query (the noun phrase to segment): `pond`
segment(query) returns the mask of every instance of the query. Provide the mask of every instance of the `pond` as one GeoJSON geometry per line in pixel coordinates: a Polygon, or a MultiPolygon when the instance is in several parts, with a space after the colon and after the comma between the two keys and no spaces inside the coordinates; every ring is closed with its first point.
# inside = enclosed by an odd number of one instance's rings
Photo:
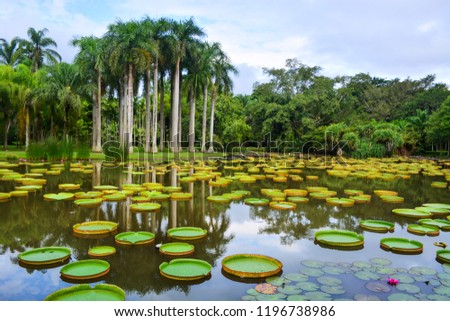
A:
{"type": "Polygon", "coordinates": [[[408,224],[417,223],[418,219],[394,215],[391,210],[398,208],[414,208],[426,203],[450,203],[450,191],[446,188],[433,187],[432,183],[438,181],[446,185],[446,165],[431,161],[383,160],[356,161],[333,167],[347,175],[337,175],[331,170],[333,166],[313,166],[303,161],[278,159],[265,162],[248,162],[211,163],[214,167],[196,166],[151,166],[147,163],[110,167],[100,162],[86,165],[68,164],[58,167],[22,164],[6,169],[7,163],[2,163],[0,192],[6,193],[14,190],[21,183],[4,177],[12,171],[20,174],[42,172],[46,183],[41,190],[30,192],[27,197],[13,197],[0,205],[0,300],[41,300],[55,291],[72,285],[76,282],[60,277],[61,266],[42,268],[19,265],[18,255],[26,250],[50,246],[69,247],[72,252],[69,263],[89,259],[88,250],[95,246],[106,245],[116,247],[116,254],[104,259],[110,263],[110,273],[90,284],[106,283],[118,286],[125,291],[127,300],[268,300],[276,299],[309,300],[397,299],[442,300],[450,299],[450,266],[436,261],[437,242],[450,244],[450,232],[440,231],[439,236],[420,236],[407,231],[408,224]],[[62,192],[58,185],[65,183],[80,184],[80,189],[68,192],[92,191],[95,186],[106,185],[121,187],[125,184],[142,184],[146,182],[156,182],[166,186],[180,186],[183,192],[192,193],[192,199],[184,201],[166,200],[160,202],[162,208],[157,212],[143,213],[130,211],[131,197],[122,202],[104,201],[99,207],[85,208],[75,205],[73,200],[45,201],[43,194],[62,192]],[[196,281],[179,281],[166,278],[160,274],[159,265],[171,259],[160,254],[157,245],[168,242],[167,229],[184,226],[199,227],[207,230],[207,237],[193,242],[196,250],[190,257],[208,262],[212,266],[211,277],[196,281]],[[271,198],[262,194],[261,189],[306,189],[313,186],[325,187],[336,192],[338,197],[347,197],[343,190],[350,189],[360,190],[371,196],[371,201],[348,207],[329,205],[323,200],[310,197],[307,204],[297,204],[297,209],[279,210],[264,206],[248,206],[244,202],[245,197],[271,198]],[[222,271],[222,261],[225,257],[241,253],[261,254],[272,257],[282,262],[283,270],[276,276],[266,280],[233,277],[222,271]],[[73,224],[98,220],[118,222],[118,232],[131,231],[148,231],[155,234],[155,241],[152,245],[118,246],[111,235],[94,238],[77,237],[72,230],[73,224]],[[350,230],[364,236],[364,247],[352,249],[325,247],[315,242],[315,232],[328,229],[350,230]],[[406,255],[384,250],[380,246],[380,240],[387,237],[398,237],[421,242],[424,250],[418,254],[406,255]],[[185,181],[181,178],[205,170],[232,179],[230,185],[213,187],[208,180],[185,181]],[[388,221],[395,224],[395,232],[377,233],[361,229],[359,222],[367,219],[388,221]],[[219,195],[237,190],[247,190],[251,195],[225,203],[215,203],[208,200],[208,196],[219,195]],[[373,193],[377,190],[396,191],[404,200],[402,204],[385,202],[373,193]],[[253,184],[237,178],[250,169],[249,175],[259,175],[253,184]],[[287,182],[274,182],[272,175],[287,176],[287,182]],[[400,284],[386,287],[388,277],[396,278],[400,284]]]}

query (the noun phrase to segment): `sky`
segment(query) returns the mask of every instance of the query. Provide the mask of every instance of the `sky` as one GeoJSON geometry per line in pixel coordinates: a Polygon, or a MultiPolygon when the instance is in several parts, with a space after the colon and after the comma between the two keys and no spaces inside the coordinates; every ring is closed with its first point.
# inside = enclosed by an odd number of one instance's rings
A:
{"type": "Polygon", "coordinates": [[[431,74],[436,75],[436,81],[450,85],[450,4],[448,0],[244,0],[71,0],[0,0],[0,37],[9,40],[15,36],[25,38],[28,27],[49,29],[48,36],[56,40],[59,52],[65,62],[71,62],[77,50],[68,44],[74,36],[103,35],[108,25],[120,20],[140,19],[146,15],[152,18],[167,17],[178,20],[193,17],[198,25],[207,33],[207,41],[222,43],[222,47],[240,73],[234,79],[234,94],[251,94],[254,83],[268,81],[261,68],[283,68],[287,59],[294,58],[309,66],[320,66],[322,75],[333,77],[339,75],[351,76],[361,72],[382,78],[419,79],[431,74]]]}

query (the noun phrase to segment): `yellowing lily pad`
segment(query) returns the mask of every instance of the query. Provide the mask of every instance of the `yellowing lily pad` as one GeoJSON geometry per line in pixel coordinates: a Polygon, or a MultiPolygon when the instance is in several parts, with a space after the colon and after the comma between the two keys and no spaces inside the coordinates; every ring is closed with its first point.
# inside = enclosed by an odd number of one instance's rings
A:
{"type": "Polygon", "coordinates": [[[57,194],[51,193],[47,194],[44,194],[44,199],[48,201],[53,201],[68,200],[73,199],[74,195],[73,193],[59,193],[57,194]]]}
{"type": "Polygon", "coordinates": [[[161,206],[161,204],[157,203],[146,202],[142,203],[130,204],[130,211],[135,212],[152,212],[160,210],[161,206]]]}

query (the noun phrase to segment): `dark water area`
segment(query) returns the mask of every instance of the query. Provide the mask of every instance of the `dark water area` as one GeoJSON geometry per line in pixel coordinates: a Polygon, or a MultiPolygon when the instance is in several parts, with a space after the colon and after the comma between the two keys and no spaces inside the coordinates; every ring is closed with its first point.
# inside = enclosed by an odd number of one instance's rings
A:
{"type": "MultiPolygon", "coordinates": [[[[355,272],[365,271],[392,272],[388,274],[408,274],[415,267],[426,267],[445,274],[442,264],[436,261],[436,242],[450,243],[450,232],[441,231],[438,237],[420,236],[407,232],[407,226],[418,220],[393,215],[391,211],[396,208],[413,208],[426,203],[450,203],[450,190],[430,187],[433,181],[445,181],[443,176],[436,177],[414,174],[408,179],[397,178],[390,181],[356,177],[339,178],[327,175],[326,170],[303,168],[300,176],[317,175],[320,179],[295,182],[275,183],[269,178],[251,183],[243,183],[235,180],[227,187],[210,187],[207,181],[179,182],[179,172],[174,168],[163,174],[152,172],[144,173],[145,167],[105,167],[95,162],[91,173],[71,172],[68,166],[58,175],[43,175],[47,182],[42,191],[33,192],[27,197],[12,197],[10,201],[0,203],[0,300],[43,300],[49,293],[74,284],[60,278],[61,266],[43,269],[21,267],[17,257],[23,251],[44,246],[63,246],[72,249],[71,262],[88,259],[88,249],[94,246],[108,245],[117,247],[116,254],[106,259],[111,265],[110,274],[95,283],[105,283],[117,285],[125,291],[128,300],[239,300],[258,284],[255,280],[232,278],[222,272],[221,261],[226,256],[241,253],[253,253],[274,257],[283,263],[283,275],[299,273],[306,268],[343,267],[346,272],[334,277],[340,278],[345,294],[331,295],[332,299],[352,299],[356,293],[371,294],[365,286],[368,281],[353,277],[355,272]],[[192,201],[162,201],[162,210],[152,213],[134,213],[130,211],[131,199],[121,202],[104,202],[99,208],[82,208],[75,205],[72,200],[50,202],[43,199],[44,193],[59,193],[58,184],[65,183],[81,184],[81,191],[90,191],[97,185],[141,184],[145,182],[157,182],[167,186],[180,185],[183,191],[193,193],[192,201]],[[295,210],[274,210],[269,207],[256,207],[245,205],[243,199],[226,204],[213,203],[207,200],[207,196],[218,195],[235,190],[249,190],[252,197],[262,197],[261,188],[274,188],[283,190],[289,188],[305,189],[309,186],[323,186],[337,192],[338,197],[345,197],[343,189],[359,189],[373,196],[369,204],[357,204],[350,208],[327,205],[325,201],[312,199],[306,204],[299,204],[295,210]],[[159,265],[171,259],[160,254],[154,244],[169,242],[165,233],[170,227],[192,226],[205,228],[209,232],[205,239],[195,242],[195,252],[191,257],[207,261],[213,267],[209,279],[190,283],[167,279],[159,274],[159,265]],[[113,236],[92,239],[75,237],[71,227],[77,223],[95,220],[113,221],[119,223],[119,231],[150,231],[156,235],[155,243],[150,245],[124,247],[115,245],[113,236]],[[356,250],[329,249],[314,243],[314,232],[326,229],[344,229],[364,234],[364,248],[356,250]],[[393,254],[380,248],[380,239],[388,236],[403,237],[423,242],[422,254],[412,255],[393,254]],[[364,219],[376,219],[395,222],[395,232],[383,234],[362,230],[358,222],[364,219]],[[394,190],[406,200],[401,204],[384,203],[372,191],[380,189],[394,190]],[[395,271],[379,271],[381,267],[370,263],[375,257],[388,260],[395,271]],[[304,261],[322,262],[310,267],[304,261]],[[368,266],[356,262],[369,262],[368,266]]],[[[437,294],[432,285],[445,287],[435,275],[412,274],[418,277],[413,281],[421,290],[419,299],[426,299],[426,295],[437,294]]],[[[10,192],[18,184],[10,181],[0,181],[0,192],[10,192]]],[[[22,173],[29,172],[32,168],[22,165],[13,170],[22,173]]],[[[234,175],[235,171],[221,168],[222,176],[234,175]]],[[[309,281],[317,283],[317,276],[310,276],[309,281]]],[[[391,292],[405,293],[394,288],[391,292]]],[[[379,296],[385,301],[387,293],[379,296]]]]}

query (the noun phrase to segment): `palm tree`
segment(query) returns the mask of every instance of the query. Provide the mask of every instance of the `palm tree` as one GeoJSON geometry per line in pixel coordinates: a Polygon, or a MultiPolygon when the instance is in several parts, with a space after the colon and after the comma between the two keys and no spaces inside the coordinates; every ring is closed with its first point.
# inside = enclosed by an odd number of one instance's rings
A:
{"type": "Polygon", "coordinates": [[[179,152],[179,146],[178,142],[179,138],[179,113],[180,91],[180,86],[181,62],[185,55],[187,46],[194,42],[198,41],[198,37],[202,37],[205,34],[201,28],[197,26],[192,18],[184,21],[178,22],[172,21],[171,26],[172,45],[175,61],[175,68],[173,73],[174,81],[174,86],[172,94],[172,135],[171,140],[173,152],[179,152]]]}
{"type": "Polygon", "coordinates": [[[15,67],[20,63],[24,61],[25,57],[20,45],[21,43],[21,38],[15,37],[9,42],[4,39],[0,39],[0,64],[3,64],[15,67]]]}
{"type": "Polygon", "coordinates": [[[102,136],[101,129],[101,104],[102,82],[102,73],[104,62],[102,46],[102,39],[92,36],[86,37],[76,38],[71,41],[71,44],[80,48],[79,52],[75,58],[75,63],[79,65],[83,75],[89,82],[94,83],[96,82],[96,87],[92,92],[93,109],[92,114],[93,127],[92,134],[92,152],[102,152],[101,140],[102,136]]]}
{"type": "Polygon", "coordinates": [[[218,45],[215,51],[213,62],[213,76],[214,80],[212,84],[211,97],[211,103],[210,126],[210,145],[208,151],[213,152],[214,150],[213,145],[214,123],[215,105],[216,99],[218,94],[222,93],[229,93],[232,89],[232,81],[230,77],[229,73],[237,74],[238,72],[236,68],[232,65],[228,56],[221,50],[220,45],[218,45]]]}
{"type": "Polygon", "coordinates": [[[34,72],[41,68],[44,64],[44,60],[48,65],[54,64],[61,61],[61,57],[58,52],[52,49],[52,47],[57,48],[56,42],[51,38],[45,36],[49,30],[46,28],[37,31],[33,28],[29,28],[27,32],[29,40],[21,40],[21,41],[25,55],[31,60],[32,66],[32,71],[34,72]]]}
{"type": "Polygon", "coordinates": [[[86,88],[81,77],[77,66],[65,63],[60,63],[49,68],[42,82],[42,87],[37,89],[37,98],[47,101],[55,101],[57,109],[61,111],[63,115],[63,132],[66,139],[69,139],[69,130],[71,120],[76,118],[82,105],[80,97],[86,88]]]}

